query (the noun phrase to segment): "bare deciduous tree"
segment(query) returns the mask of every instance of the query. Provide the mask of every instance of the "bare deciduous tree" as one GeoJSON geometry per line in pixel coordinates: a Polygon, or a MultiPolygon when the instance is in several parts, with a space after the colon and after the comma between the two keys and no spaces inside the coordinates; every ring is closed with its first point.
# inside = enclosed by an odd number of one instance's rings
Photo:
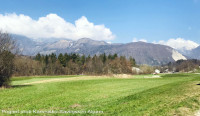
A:
{"type": "Polygon", "coordinates": [[[11,51],[15,52],[15,46],[14,42],[11,38],[11,37],[8,33],[4,33],[0,31],[0,87],[7,87],[9,86],[10,78],[11,77],[14,63],[13,60],[14,62],[14,54],[10,52],[13,52],[11,51]]]}

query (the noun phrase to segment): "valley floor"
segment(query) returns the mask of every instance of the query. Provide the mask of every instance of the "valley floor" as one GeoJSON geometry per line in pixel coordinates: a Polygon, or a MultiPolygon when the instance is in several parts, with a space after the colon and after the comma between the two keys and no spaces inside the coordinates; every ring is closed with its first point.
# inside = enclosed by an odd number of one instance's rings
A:
{"type": "Polygon", "coordinates": [[[79,76],[74,75],[70,76],[49,76],[27,77],[16,77],[12,78],[12,88],[6,89],[0,89],[0,114],[5,115],[3,114],[25,115],[29,114],[40,115],[73,115],[71,114],[78,115],[132,115],[136,116],[151,115],[153,116],[158,115],[180,115],[182,116],[198,114],[198,110],[200,110],[200,74],[167,74],[158,76],[148,75],[127,76],[121,75],[121,76],[126,78],[120,78],[120,76],[79,76]]]}

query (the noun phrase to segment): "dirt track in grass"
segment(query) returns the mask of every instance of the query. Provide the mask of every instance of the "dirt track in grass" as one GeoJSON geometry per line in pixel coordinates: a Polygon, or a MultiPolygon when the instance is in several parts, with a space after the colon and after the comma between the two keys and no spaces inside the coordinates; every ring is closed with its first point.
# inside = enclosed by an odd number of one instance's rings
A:
{"type": "Polygon", "coordinates": [[[57,79],[53,78],[55,79],[51,79],[36,81],[22,84],[25,85],[37,84],[44,83],[54,82],[69,81],[84,80],[98,79],[105,78],[111,78],[107,76],[82,76],[80,77],[66,78],[55,78],[57,79]]]}
{"type": "Polygon", "coordinates": [[[106,76],[107,75],[103,76],[83,76],[79,77],[67,78],[56,78],[41,80],[32,82],[24,83],[22,84],[25,85],[38,84],[42,83],[57,82],[66,81],[70,81],[85,80],[90,80],[97,79],[112,78],[128,78],[126,79],[131,78],[162,78],[158,75],[139,77],[136,76],[124,74],[116,74],[118,75],[114,75],[106,76]]]}

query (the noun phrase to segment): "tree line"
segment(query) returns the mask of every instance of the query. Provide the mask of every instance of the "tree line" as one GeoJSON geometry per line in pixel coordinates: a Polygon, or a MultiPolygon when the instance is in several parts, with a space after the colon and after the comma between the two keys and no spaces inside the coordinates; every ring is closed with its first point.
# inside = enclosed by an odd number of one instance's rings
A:
{"type": "Polygon", "coordinates": [[[15,58],[15,62],[14,71],[13,75],[17,76],[44,75],[80,75],[85,74],[90,75],[94,75],[115,74],[119,74],[124,73],[129,74],[133,73],[132,71],[132,67],[136,65],[135,59],[131,57],[128,60],[127,58],[123,56],[119,56],[116,54],[111,55],[113,54],[106,55],[105,53],[103,54],[91,56],[89,54],[88,56],[76,54],[77,53],[69,53],[71,54],[66,53],[64,54],[60,53],[58,56],[54,53],[47,55],[42,55],[38,53],[35,57],[19,56],[15,58]]]}
{"type": "Polygon", "coordinates": [[[190,59],[186,60],[179,60],[175,62],[171,62],[167,64],[162,66],[164,68],[160,69],[163,70],[163,71],[167,69],[170,71],[177,72],[187,72],[196,71],[194,70],[199,69],[200,65],[200,60],[194,59],[190,59]]]}

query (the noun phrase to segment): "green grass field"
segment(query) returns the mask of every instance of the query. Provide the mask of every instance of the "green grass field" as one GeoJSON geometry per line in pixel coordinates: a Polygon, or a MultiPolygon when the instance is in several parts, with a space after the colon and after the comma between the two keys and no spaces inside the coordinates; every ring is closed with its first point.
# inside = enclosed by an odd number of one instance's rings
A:
{"type": "Polygon", "coordinates": [[[149,115],[155,116],[158,115],[166,116],[173,115],[194,115],[200,108],[200,84],[200,75],[196,74],[169,74],[167,75],[161,75],[161,78],[155,78],[151,75],[144,75],[134,76],[131,78],[118,78],[102,76],[103,77],[81,76],[53,76],[31,77],[16,77],[12,79],[12,88],[6,89],[0,89],[0,114],[4,115],[8,113],[12,113],[15,115],[27,115],[27,113],[31,113],[28,115],[66,115],[66,113],[69,115],[128,115],[138,116],[149,115]],[[52,111],[48,113],[48,111],[52,111]]]}

